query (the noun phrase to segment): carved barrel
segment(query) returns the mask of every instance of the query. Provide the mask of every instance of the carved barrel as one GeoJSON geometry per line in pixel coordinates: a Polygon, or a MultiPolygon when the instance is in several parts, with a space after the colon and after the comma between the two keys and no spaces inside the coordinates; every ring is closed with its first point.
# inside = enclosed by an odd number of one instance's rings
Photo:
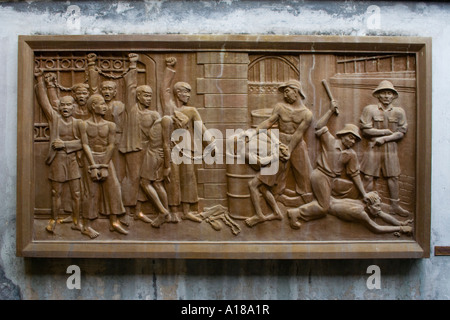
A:
{"type": "Polygon", "coordinates": [[[231,217],[237,219],[245,219],[255,215],[254,207],[250,197],[250,194],[248,184],[250,180],[254,178],[257,172],[251,168],[248,164],[228,164],[226,171],[228,190],[227,194],[228,198],[228,209],[231,217]]]}

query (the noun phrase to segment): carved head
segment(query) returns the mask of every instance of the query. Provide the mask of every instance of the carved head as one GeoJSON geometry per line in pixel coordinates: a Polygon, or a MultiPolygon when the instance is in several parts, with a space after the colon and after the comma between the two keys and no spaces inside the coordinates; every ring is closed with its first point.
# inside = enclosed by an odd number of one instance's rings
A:
{"type": "Polygon", "coordinates": [[[386,106],[392,103],[392,101],[398,97],[398,92],[390,81],[384,80],[379,83],[379,84],[377,88],[372,92],[373,96],[377,98],[382,104],[386,106]]]}
{"type": "Polygon", "coordinates": [[[174,86],[174,91],[175,95],[179,101],[181,101],[183,105],[185,105],[189,102],[191,94],[191,87],[188,83],[184,82],[176,82],[174,86]]]}
{"type": "Polygon", "coordinates": [[[143,105],[144,107],[149,108],[151,104],[152,98],[152,90],[150,86],[146,85],[142,85],[136,88],[136,97],[139,103],[143,105]]]}
{"type": "Polygon", "coordinates": [[[337,132],[336,136],[341,139],[342,144],[348,149],[353,147],[355,143],[361,140],[361,138],[359,134],[359,129],[356,125],[350,124],[346,124],[343,129],[337,132]]]}
{"type": "Polygon", "coordinates": [[[93,114],[95,114],[103,116],[105,115],[107,110],[107,106],[105,101],[103,97],[99,94],[95,94],[88,98],[86,105],[89,111],[93,114]]]}
{"type": "Polygon", "coordinates": [[[115,82],[113,81],[103,81],[100,88],[101,93],[106,101],[108,102],[112,100],[116,95],[117,91],[117,86],[115,82]]]}
{"type": "Polygon", "coordinates": [[[84,83],[79,83],[72,86],[72,94],[75,100],[78,104],[78,105],[82,106],[86,105],[89,95],[89,85],[84,83]]]}
{"type": "Polygon", "coordinates": [[[381,199],[377,192],[376,191],[372,191],[367,193],[365,201],[366,206],[367,210],[370,215],[375,217],[378,216],[381,211],[381,199]]]}
{"type": "Polygon", "coordinates": [[[75,102],[74,98],[71,96],[65,96],[60,99],[58,109],[62,117],[67,118],[71,117],[73,113],[75,102]]]}
{"type": "Polygon", "coordinates": [[[304,93],[303,92],[301,83],[297,80],[289,80],[278,87],[278,90],[284,95],[284,99],[289,103],[291,104],[295,102],[298,98],[298,94],[303,99],[307,99],[304,93]],[[294,95],[295,92],[295,97],[294,95]]]}

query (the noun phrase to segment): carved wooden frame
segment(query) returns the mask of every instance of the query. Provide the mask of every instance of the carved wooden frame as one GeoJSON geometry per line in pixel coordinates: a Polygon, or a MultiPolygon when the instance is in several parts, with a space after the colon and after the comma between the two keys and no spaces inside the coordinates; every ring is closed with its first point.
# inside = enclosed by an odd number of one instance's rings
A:
{"type": "Polygon", "coordinates": [[[95,258],[173,258],[196,259],[334,259],[397,258],[428,258],[430,253],[431,185],[431,38],[409,37],[296,36],[248,35],[137,35],[91,36],[19,36],[18,45],[18,95],[17,174],[17,255],[27,257],[72,257],[95,258]],[[416,89],[417,113],[415,138],[416,144],[416,193],[415,206],[416,210],[414,236],[411,240],[397,241],[283,241],[234,241],[230,242],[212,241],[103,241],[88,240],[79,242],[63,241],[36,241],[33,236],[34,194],[33,149],[33,116],[30,108],[34,102],[34,53],[44,51],[118,51],[139,52],[143,51],[166,52],[207,52],[205,51],[300,53],[308,52],[359,53],[413,53],[416,58],[417,85],[416,89]]]}

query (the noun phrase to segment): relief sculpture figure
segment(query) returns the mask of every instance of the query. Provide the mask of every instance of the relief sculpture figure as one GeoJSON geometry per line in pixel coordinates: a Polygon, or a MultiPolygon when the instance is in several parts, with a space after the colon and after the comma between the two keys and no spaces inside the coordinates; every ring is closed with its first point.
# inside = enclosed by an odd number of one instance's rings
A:
{"type": "Polygon", "coordinates": [[[374,189],[374,180],[381,176],[386,177],[389,191],[392,213],[405,217],[410,213],[399,205],[399,183],[398,179],[401,172],[399,159],[397,142],[403,138],[407,130],[407,121],[405,112],[402,108],[393,105],[393,101],[398,98],[398,92],[390,81],[385,80],[380,82],[378,86],[373,92],[373,96],[378,99],[378,103],[366,106],[363,110],[360,120],[360,127],[364,136],[369,138],[368,149],[364,152],[361,164],[361,172],[363,173],[366,187],[369,191],[374,189]]]}
{"type": "MultiPolygon", "coordinates": [[[[119,47],[110,52],[106,49],[66,52],[40,51],[35,56],[33,112],[26,117],[33,121],[34,127],[27,127],[27,135],[34,133],[32,154],[35,189],[34,223],[36,240],[57,240],[95,243],[99,242],[196,241],[226,242],[233,236],[241,242],[285,241],[295,243],[313,238],[325,241],[368,240],[412,236],[415,219],[411,214],[422,209],[413,203],[403,203],[418,191],[414,160],[399,154],[399,146],[415,139],[414,134],[403,141],[408,128],[406,115],[410,116],[410,130],[417,128],[413,69],[401,83],[407,88],[398,100],[400,89],[388,80],[378,79],[370,90],[372,102],[363,102],[372,77],[360,76],[361,57],[357,57],[353,68],[347,68],[349,60],[339,53],[311,55],[266,52],[230,52],[225,56],[216,51],[140,49],[137,54],[119,47]],[[317,108],[307,101],[323,101],[324,93],[310,98],[304,81],[309,69],[308,86],[316,89],[320,78],[329,79],[336,89],[336,101],[326,80],[321,80],[329,99],[323,107],[317,108]],[[340,97],[349,97],[353,104],[339,107],[340,97]],[[412,101],[399,108],[397,100],[412,101]],[[323,67],[323,63],[336,63],[336,68],[323,67]]],[[[413,54],[398,60],[389,58],[393,68],[404,61],[412,66],[413,54]]],[[[375,72],[373,61],[385,56],[369,56],[364,71],[375,72]]]]}
{"type": "Polygon", "coordinates": [[[103,97],[107,105],[107,111],[104,117],[105,120],[114,122],[116,125],[116,147],[113,156],[113,161],[119,181],[121,182],[123,178],[123,173],[125,170],[125,160],[123,155],[119,151],[119,147],[122,137],[125,118],[125,104],[121,101],[117,100],[117,83],[112,80],[106,80],[99,83],[100,79],[100,73],[95,64],[98,56],[94,53],[87,54],[88,68],[87,72],[88,76],[89,89],[91,94],[96,94],[100,93],[103,97]]]}
{"type": "MultiPolygon", "coordinates": [[[[81,230],[82,227],[80,217],[81,195],[81,178],[77,154],[82,148],[78,127],[81,120],[72,118],[75,102],[71,96],[62,97],[58,102],[58,111],[54,110],[47,95],[46,85],[44,82],[42,70],[39,69],[34,72],[37,79],[36,92],[38,102],[44,113],[49,123],[50,131],[50,144],[46,163],[50,166],[49,177],[48,177],[51,182],[51,218],[46,228],[48,232],[53,233],[56,226],[58,215],[61,209],[61,200],[63,185],[67,183],[70,189],[72,209],[72,215],[60,222],[73,222],[72,229],[81,230]]],[[[52,77],[45,77],[46,83],[50,85],[52,77]]]]}
{"type": "Polygon", "coordinates": [[[145,154],[149,144],[149,135],[145,134],[160,117],[158,112],[150,109],[153,95],[153,91],[151,87],[147,85],[137,85],[137,63],[139,56],[131,52],[129,55],[130,64],[128,73],[124,76],[126,87],[125,118],[122,138],[119,145],[119,151],[125,155],[125,175],[122,181],[122,191],[123,203],[129,215],[134,215],[134,220],[141,220],[147,223],[152,221],[142,213],[138,204],[138,197],[140,188],[141,174],[141,169],[145,154]]]}
{"type": "Polygon", "coordinates": [[[361,140],[358,127],[352,124],[346,124],[343,129],[336,133],[336,138],[330,133],[327,124],[333,114],[337,114],[338,110],[338,105],[335,100],[330,102],[330,108],[318,121],[315,127],[315,132],[320,141],[320,149],[317,159],[317,166],[313,171],[310,177],[314,200],[297,208],[289,209],[287,213],[290,225],[294,229],[298,229],[302,226],[298,219],[308,221],[325,217],[330,208],[332,198],[348,198],[357,197],[359,193],[365,200],[366,194],[360,175],[360,168],[358,158],[356,152],[352,149],[355,143],[361,140]]]}
{"type": "Polygon", "coordinates": [[[85,83],[77,83],[72,86],[71,91],[72,89],[72,95],[75,100],[75,107],[73,116],[78,119],[85,120],[89,118],[91,116],[86,104],[90,94],[89,89],[89,85],[85,83]]]}
{"type": "Polygon", "coordinates": [[[381,199],[376,191],[371,191],[366,194],[365,200],[355,199],[332,199],[328,213],[345,221],[361,223],[373,233],[393,233],[398,236],[402,233],[409,235],[411,234],[413,229],[410,225],[414,220],[410,220],[400,221],[393,217],[393,216],[382,211],[381,206],[381,199]],[[379,225],[372,219],[376,219],[377,217],[389,225],[379,225]]]}
{"type": "Polygon", "coordinates": [[[164,185],[164,181],[170,182],[169,174],[171,170],[170,163],[170,146],[171,118],[167,116],[161,118],[158,112],[152,111],[154,116],[153,123],[143,129],[143,134],[147,137],[148,143],[141,167],[140,178],[140,190],[138,198],[138,205],[135,211],[141,216],[141,220],[151,223],[153,227],[160,227],[169,217],[168,196],[164,185]],[[140,209],[143,202],[147,201],[149,199],[156,209],[158,213],[157,217],[152,222],[148,217],[144,215],[140,209]]]}
{"type": "Polygon", "coordinates": [[[251,129],[236,135],[231,140],[237,147],[236,154],[240,155],[244,155],[246,163],[250,165],[253,169],[258,170],[257,173],[248,183],[251,201],[255,209],[255,215],[245,220],[247,226],[252,227],[259,223],[266,221],[282,219],[282,213],[276,200],[272,190],[279,178],[281,172],[280,168],[283,168],[290,157],[288,146],[277,140],[276,136],[267,133],[263,131],[256,132],[251,129]],[[260,201],[260,194],[273,211],[273,213],[268,215],[264,214],[260,201]],[[273,166],[277,166],[279,170],[274,174],[262,174],[261,169],[268,165],[273,166]],[[278,148],[278,153],[274,148],[278,148]]]}
{"type": "Polygon", "coordinates": [[[313,119],[313,113],[304,105],[303,101],[306,97],[304,93],[300,82],[296,80],[291,80],[279,86],[278,91],[283,94],[284,102],[276,104],[270,117],[257,126],[256,131],[263,129],[269,129],[278,124],[280,142],[287,146],[290,154],[290,158],[284,165],[280,167],[278,177],[273,190],[279,201],[287,205],[292,202],[297,203],[299,198],[300,203],[306,203],[312,200],[311,197],[310,176],[312,169],[306,143],[303,138],[304,134],[309,127],[313,119]],[[295,182],[295,190],[291,191],[286,188],[287,177],[291,169],[295,182]]]}
{"type": "MultiPolygon", "coordinates": [[[[170,177],[169,175],[170,182],[166,184],[167,191],[169,196],[169,205],[174,212],[181,203],[182,209],[182,214],[181,218],[197,222],[201,222],[202,218],[197,209],[199,198],[198,199],[197,181],[194,163],[194,139],[190,139],[192,144],[187,148],[191,150],[183,150],[184,155],[192,160],[187,163],[183,162],[179,164],[172,163],[170,177]]],[[[174,57],[166,58],[166,65],[161,91],[162,106],[164,115],[173,116],[176,110],[186,116],[188,121],[183,121],[183,127],[178,129],[188,130],[191,137],[194,137],[194,128],[197,124],[201,126],[200,130],[205,141],[214,141],[208,132],[199,113],[196,108],[188,105],[191,95],[191,87],[188,83],[180,81],[172,85],[176,71],[175,70],[176,60],[174,57]]],[[[171,221],[176,222],[177,218],[173,212],[172,214],[171,221]]],[[[216,150],[212,142],[213,149],[216,150]]]]}
{"type": "Polygon", "coordinates": [[[110,224],[110,231],[116,231],[122,234],[128,233],[121,224],[118,217],[126,213],[123,205],[120,185],[117,178],[112,158],[115,146],[115,124],[104,119],[107,109],[106,103],[102,96],[98,94],[94,94],[88,99],[87,104],[88,109],[91,113],[91,117],[88,120],[80,122],[79,127],[84,154],[83,161],[84,163],[83,168],[86,172],[89,178],[84,180],[83,197],[83,226],[82,233],[92,238],[96,238],[99,234],[96,230],[92,228],[91,221],[98,218],[99,213],[108,217],[110,224]]]}

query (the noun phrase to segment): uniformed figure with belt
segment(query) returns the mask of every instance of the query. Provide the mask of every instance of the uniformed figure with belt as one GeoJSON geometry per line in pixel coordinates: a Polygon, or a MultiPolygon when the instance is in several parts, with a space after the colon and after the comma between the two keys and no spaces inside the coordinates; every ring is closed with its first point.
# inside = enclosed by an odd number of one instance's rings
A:
{"type": "Polygon", "coordinates": [[[373,92],[373,96],[378,99],[378,103],[366,106],[363,110],[360,120],[360,127],[364,136],[368,137],[369,141],[368,149],[364,153],[361,163],[361,171],[364,176],[366,189],[370,191],[374,189],[374,179],[384,176],[387,180],[389,190],[392,213],[402,216],[408,216],[409,212],[401,207],[399,203],[399,189],[398,178],[401,172],[399,159],[397,142],[403,138],[407,130],[407,120],[404,110],[400,107],[393,106],[393,101],[398,98],[398,93],[391,82],[385,80],[380,82],[378,86],[373,92]]]}

